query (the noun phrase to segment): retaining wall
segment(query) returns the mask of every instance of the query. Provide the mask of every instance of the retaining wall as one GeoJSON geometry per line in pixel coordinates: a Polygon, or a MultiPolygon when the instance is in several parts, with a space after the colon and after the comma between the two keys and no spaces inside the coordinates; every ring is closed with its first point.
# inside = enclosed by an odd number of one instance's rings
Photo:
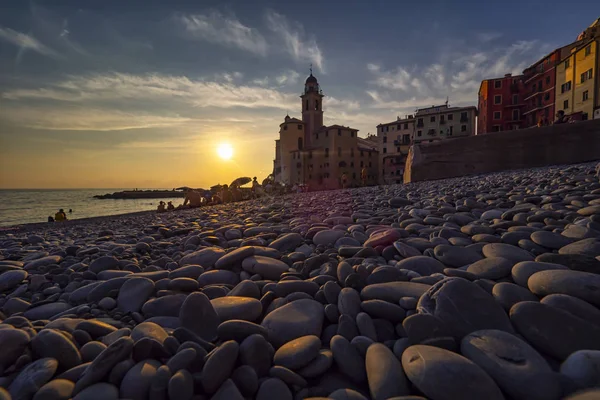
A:
{"type": "Polygon", "coordinates": [[[600,119],[544,127],[537,127],[519,130],[484,134],[465,138],[448,139],[432,143],[423,143],[411,146],[405,167],[404,183],[464,176],[483,173],[560,164],[569,164],[600,160],[600,119]]]}

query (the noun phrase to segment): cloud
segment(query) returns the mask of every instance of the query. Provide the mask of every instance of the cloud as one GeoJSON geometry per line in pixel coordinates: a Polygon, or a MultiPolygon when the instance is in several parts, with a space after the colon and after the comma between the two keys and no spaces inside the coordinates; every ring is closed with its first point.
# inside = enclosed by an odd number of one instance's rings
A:
{"type": "Polygon", "coordinates": [[[43,44],[35,38],[33,36],[7,28],[0,27],[0,39],[4,40],[13,44],[17,46],[22,50],[31,50],[43,55],[53,57],[58,57],[59,55],[57,52],[43,44]]]}
{"type": "Polygon", "coordinates": [[[263,77],[265,78],[259,78],[252,80],[251,84],[252,83],[258,86],[267,86],[269,83],[269,78],[267,77],[263,77]]]}
{"type": "Polygon", "coordinates": [[[210,42],[238,48],[255,54],[263,56],[267,54],[268,50],[268,45],[265,39],[258,31],[243,24],[234,17],[227,17],[216,11],[213,11],[208,14],[182,15],[176,17],[183,25],[187,33],[192,37],[210,42]]]}
{"type": "Polygon", "coordinates": [[[249,85],[237,85],[233,83],[201,80],[192,80],[185,76],[178,76],[158,74],[136,75],[118,73],[83,76],[73,76],[68,79],[37,89],[16,89],[3,92],[1,97],[7,100],[43,99],[70,102],[93,101],[115,101],[121,99],[136,99],[150,101],[180,100],[190,105],[201,107],[229,108],[234,107],[254,108],[265,107],[281,109],[288,109],[297,103],[296,96],[273,89],[249,85]]]}
{"type": "Polygon", "coordinates": [[[551,50],[550,45],[537,41],[519,41],[506,46],[473,45],[468,53],[462,50],[465,46],[455,46],[447,51],[452,51],[451,61],[442,63],[447,55],[441,54],[440,59],[430,64],[418,68],[401,65],[389,70],[376,63],[370,63],[365,66],[372,76],[366,93],[372,101],[369,106],[373,109],[383,109],[396,110],[402,113],[412,113],[417,108],[443,104],[448,96],[451,105],[473,105],[477,103],[477,93],[482,80],[503,76],[505,73],[521,74],[523,69],[551,50]]]}
{"type": "Polygon", "coordinates": [[[280,85],[293,84],[297,84],[299,79],[300,75],[297,71],[289,70],[282,73],[274,79],[280,85]]]}
{"type": "Polygon", "coordinates": [[[502,33],[496,32],[480,32],[475,34],[476,39],[482,43],[486,43],[491,42],[502,37],[502,33]]]}
{"type": "Polygon", "coordinates": [[[271,31],[282,37],[287,51],[295,61],[300,62],[307,61],[312,63],[323,73],[325,73],[324,66],[324,57],[314,37],[306,38],[303,26],[298,23],[292,23],[284,16],[272,10],[268,10],[266,14],[267,25],[271,31]]]}
{"type": "Polygon", "coordinates": [[[89,130],[100,131],[127,130],[134,129],[178,126],[194,120],[175,115],[169,116],[154,115],[141,112],[123,112],[116,110],[92,109],[81,107],[58,108],[54,107],[49,108],[31,107],[3,107],[0,111],[0,118],[17,125],[36,129],[57,130],[68,130],[85,131],[89,130]]]}

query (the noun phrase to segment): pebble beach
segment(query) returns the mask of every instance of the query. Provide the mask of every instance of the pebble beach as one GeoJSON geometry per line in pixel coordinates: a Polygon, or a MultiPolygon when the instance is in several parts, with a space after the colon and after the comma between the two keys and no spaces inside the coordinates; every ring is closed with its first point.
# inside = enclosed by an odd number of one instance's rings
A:
{"type": "Polygon", "coordinates": [[[0,400],[109,400],[272,399],[395,400],[502,400],[588,400],[600,398],[600,183],[593,163],[503,172],[430,182],[297,194],[160,214],[152,212],[75,221],[64,224],[38,224],[0,231],[0,400]]]}

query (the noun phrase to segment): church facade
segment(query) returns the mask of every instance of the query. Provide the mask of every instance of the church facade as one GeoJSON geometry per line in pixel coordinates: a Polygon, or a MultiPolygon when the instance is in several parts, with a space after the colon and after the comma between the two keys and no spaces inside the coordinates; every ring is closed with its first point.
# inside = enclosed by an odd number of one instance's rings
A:
{"type": "Polygon", "coordinates": [[[376,136],[365,139],[358,137],[358,130],[347,126],[337,125],[324,126],[323,121],[323,99],[324,95],[316,78],[312,72],[306,80],[304,90],[301,96],[302,119],[293,118],[288,115],[280,125],[279,134],[276,144],[273,174],[277,182],[288,185],[301,184],[308,185],[309,190],[325,190],[342,188],[344,179],[347,187],[376,184],[379,167],[378,145],[376,136]],[[361,178],[363,171],[366,178],[364,182],[361,178]]]}

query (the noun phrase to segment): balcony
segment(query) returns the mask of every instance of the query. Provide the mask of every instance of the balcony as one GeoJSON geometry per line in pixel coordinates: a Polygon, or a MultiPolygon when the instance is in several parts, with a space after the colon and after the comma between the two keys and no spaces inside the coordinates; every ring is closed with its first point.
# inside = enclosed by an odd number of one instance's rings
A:
{"type": "Polygon", "coordinates": [[[543,92],[542,88],[537,88],[539,89],[535,89],[523,100],[526,101],[530,99],[543,92]]]}

